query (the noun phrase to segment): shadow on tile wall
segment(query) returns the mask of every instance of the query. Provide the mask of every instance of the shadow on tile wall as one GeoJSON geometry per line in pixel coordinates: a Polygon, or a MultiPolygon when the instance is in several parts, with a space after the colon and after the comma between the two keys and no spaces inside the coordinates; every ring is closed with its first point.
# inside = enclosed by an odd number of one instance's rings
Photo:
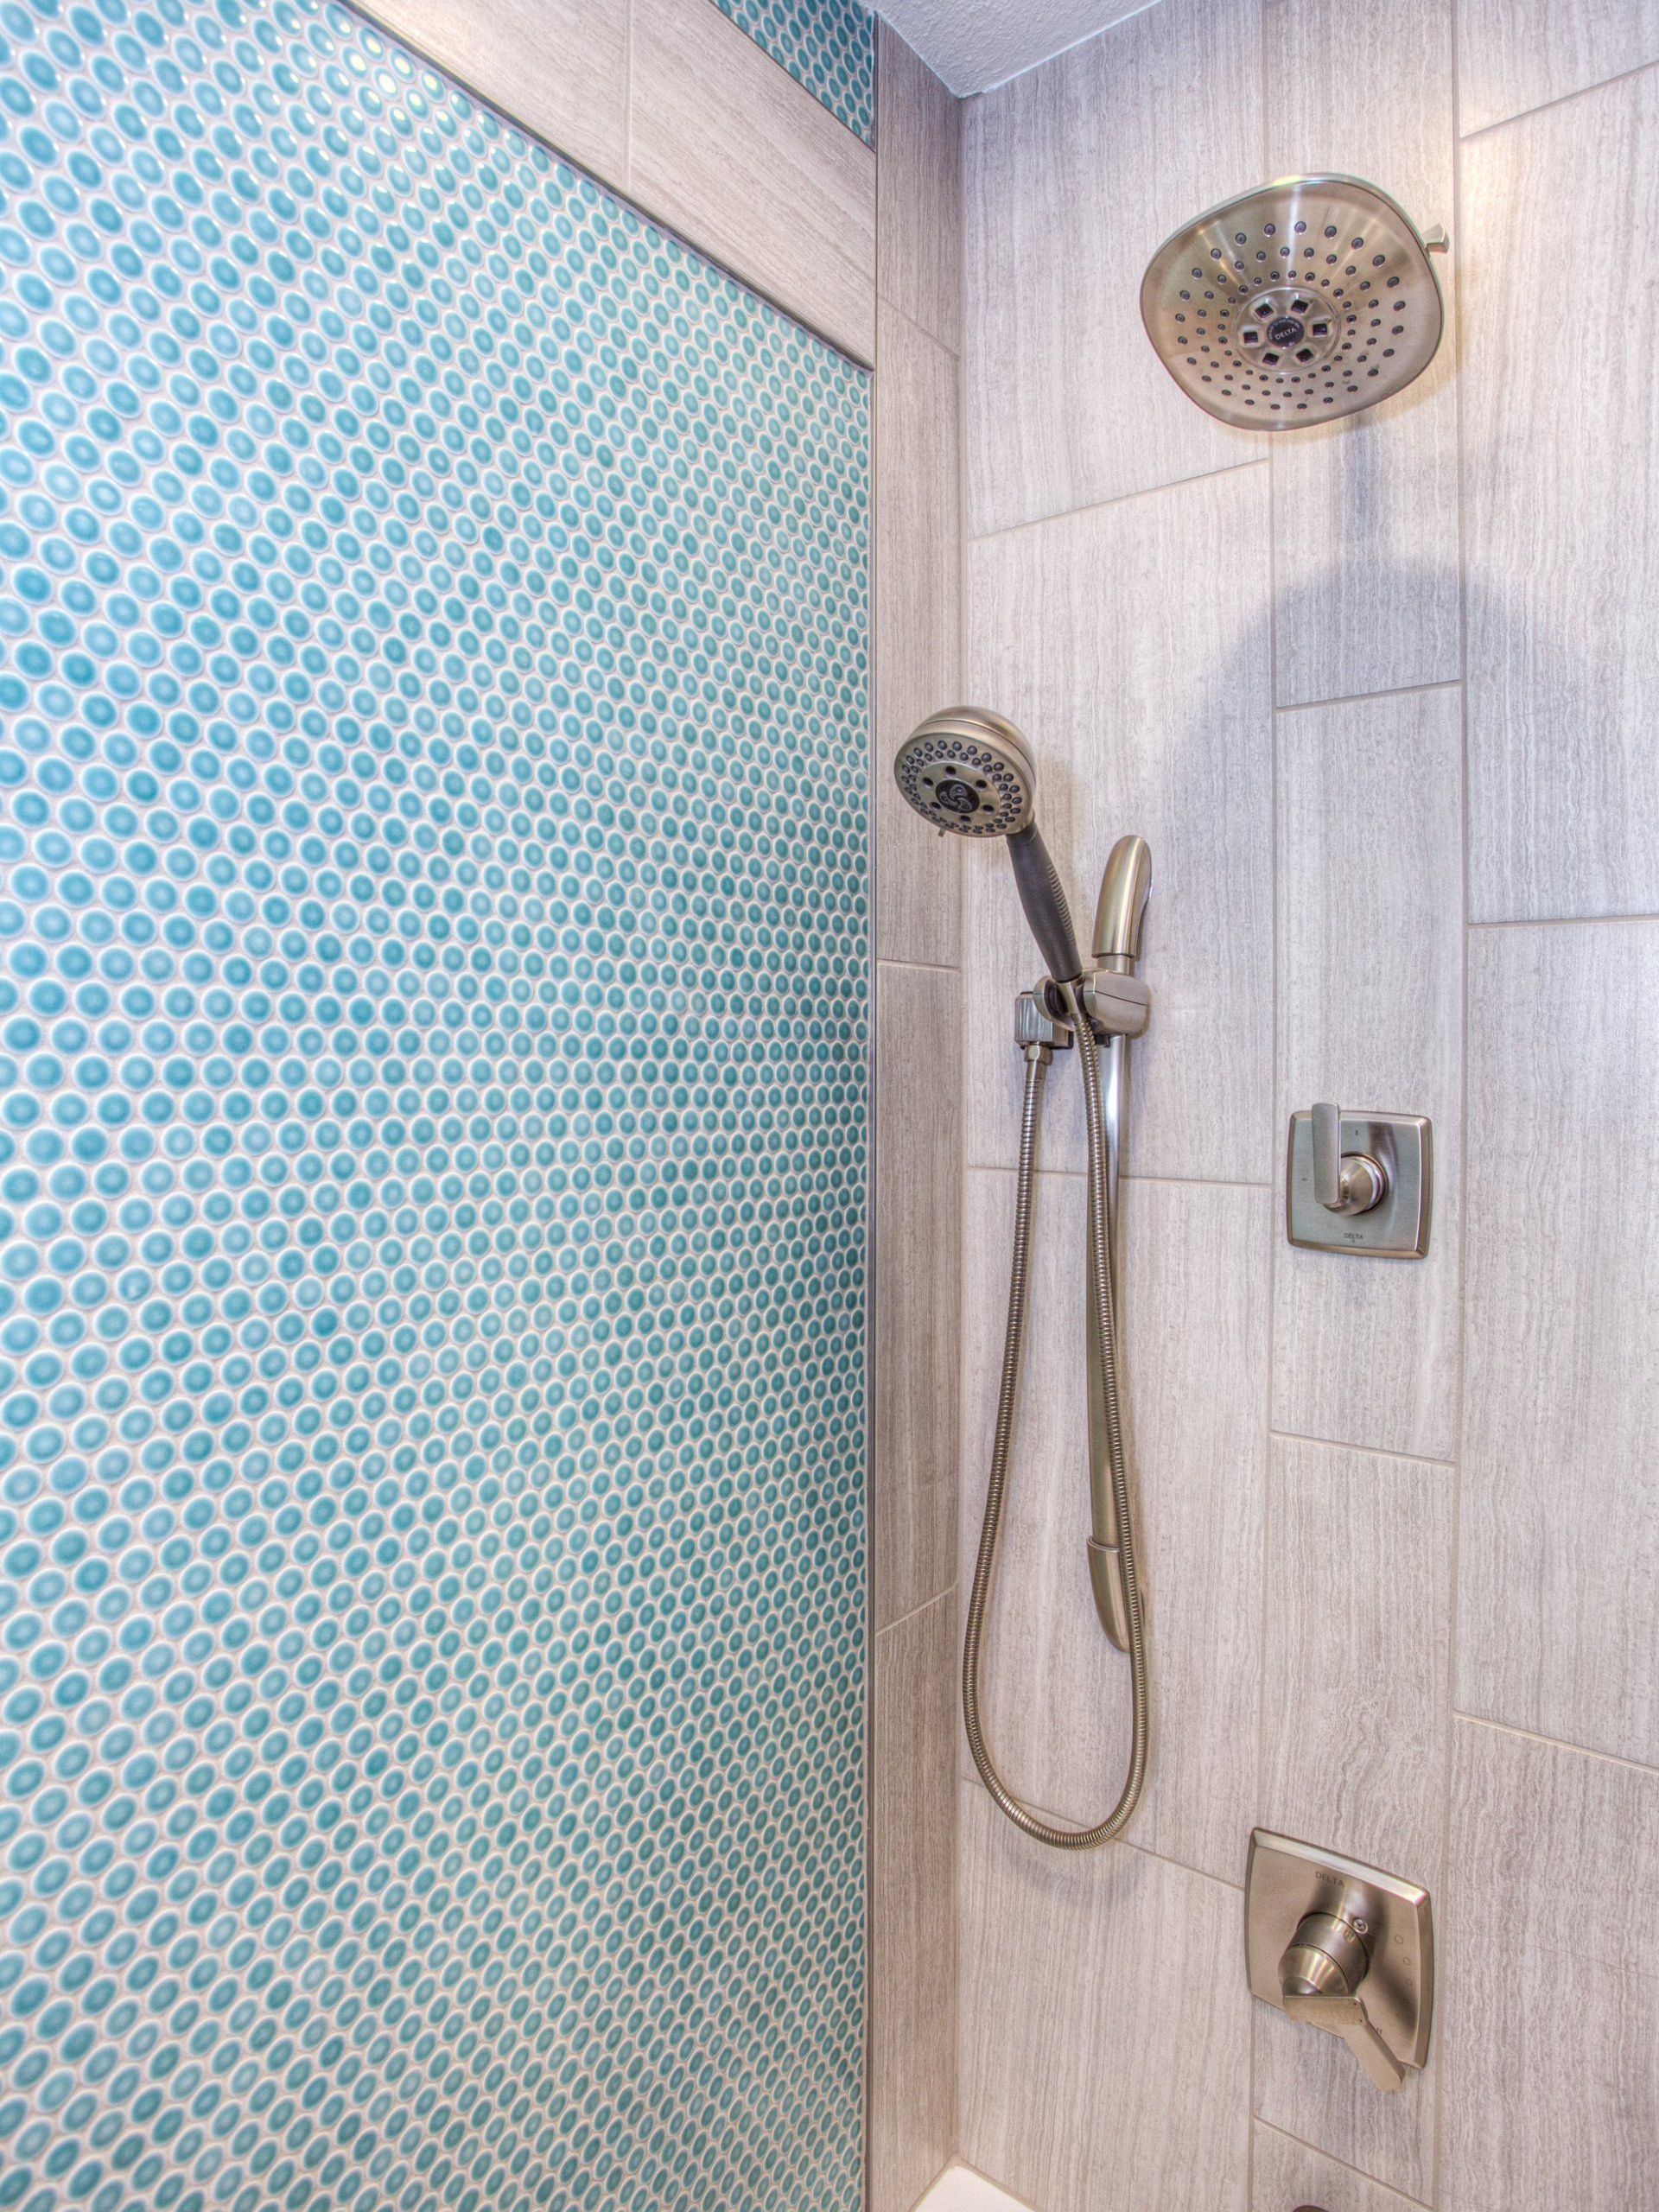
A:
{"type": "MultiPolygon", "coordinates": [[[[1265,471],[1242,468],[970,546],[971,690],[1021,715],[1043,765],[1045,817],[1063,874],[1082,899],[1114,835],[1144,830],[1155,853],[1144,964],[1154,1003],[1132,1126],[1124,1205],[1130,1400],[1147,1576],[1156,1735],[1147,1799],[1121,1863],[1062,1860],[1027,1847],[984,1802],[957,1723],[963,1792],[960,2106],[965,2155],[1044,2212],[1205,2212],[1246,2198],[1252,2114],[1410,2198],[1449,2202],[1474,2208],[1465,2145],[1520,2081],[1476,2007],[1506,1894],[1531,1891],[1503,1856],[1446,1867],[1440,1839],[1466,1771],[1497,1801],[1481,1727],[1453,1770],[1452,1615],[1459,1605],[1456,1710],[1627,1746],[1643,1678],[1592,1690],[1593,1650],[1638,1641],[1650,1601],[1637,1586],[1645,1504],[1624,1478],[1626,1427],[1652,1419],[1642,1362],[1641,1223],[1610,1232],[1587,1183],[1539,1187],[1535,1166],[1567,1108],[1591,1133],[1584,1173],[1616,1138],[1619,1024],[1652,925],[1606,952],[1622,981],[1560,976],[1560,930],[1465,931],[1461,694],[1455,684],[1279,711],[1273,735],[1267,681],[1272,626],[1306,619],[1298,594],[1241,582],[1239,531],[1216,504],[1264,512],[1265,471]],[[1250,2005],[1236,1921],[1249,1827],[1261,1820],[1427,1881],[1440,1908],[1440,2005],[1433,2064],[1400,2099],[1377,2097],[1340,2050],[1250,2005]],[[1281,1147],[1288,1111],[1325,1094],[1432,1115],[1437,1143],[1435,1243],[1426,1263],[1388,1268],[1293,1251],[1283,1240],[1281,1147]],[[1185,563],[1214,556],[1257,612],[1213,621],[1196,676],[1176,614],[1156,605],[1185,563]],[[1170,1155],[1159,1126],[1162,1055],[1182,1058],[1187,1125],[1255,1164],[1244,1185],[1170,1155]],[[1563,1541],[1606,1595],[1597,1625],[1549,1604],[1541,1564],[1563,1541]],[[1516,1470],[1561,1465],[1586,1391],[1611,1447],[1581,1457],[1569,1493],[1516,1470]],[[1465,934],[1472,944],[1470,1116],[1481,1161],[1466,1194],[1462,1157],[1465,934]],[[1217,731],[1262,777],[1233,804],[1212,763],[1217,731]],[[1254,1008],[1230,1029],[1205,1011],[1225,991],[1254,1008]],[[1526,1287],[1549,1278],[1561,1293],[1540,1307],[1526,1287]],[[1116,607],[1096,600],[1102,575],[1120,578],[1116,607]],[[1570,998],[1575,1045],[1551,1026],[1570,998]],[[1265,769],[1277,757],[1276,823],[1265,769]]],[[[1017,1471],[988,1656],[990,1730],[1005,1771],[1052,1817],[1088,1821],[1116,1787],[1128,1718],[1123,1662],[1100,1638],[1080,1554],[1086,1519],[1075,1113],[1060,1110],[1045,1148],[1017,1471]]],[[[982,1104],[968,1211],[997,1228],[968,1244],[962,1573],[977,1541],[1001,1335],[1020,1068],[996,1017],[1034,965],[999,856],[969,854],[968,967],[1002,958],[971,1053],[982,1104]]],[[[1541,1900],[1527,2004],[1570,2000],[1573,1957],[1541,1900]]],[[[1559,669],[1569,650],[1501,602],[1474,608],[1490,630],[1512,621],[1559,669]]],[[[1630,2084],[1613,2129],[1615,2167],[1639,2142],[1643,2094],[1630,2084]]],[[[1439,589],[1436,574],[1394,563],[1386,587],[1408,604],[1439,589]]],[[[1640,1975],[1619,1971],[1624,2003],[1646,2010],[1640,1975]]]]}

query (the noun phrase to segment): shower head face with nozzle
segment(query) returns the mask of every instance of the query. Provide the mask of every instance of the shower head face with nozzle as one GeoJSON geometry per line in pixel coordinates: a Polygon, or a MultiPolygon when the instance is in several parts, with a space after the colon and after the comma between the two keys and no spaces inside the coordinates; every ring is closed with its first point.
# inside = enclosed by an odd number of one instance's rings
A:
{"type": "Polygon", "coordinates": [[[1232,427],[1274,431],[1309,426],[1367,409],[1414,381],[1435,355],[1444,328],[1443,302],[1427,245],[1403,210],[1380,188],[1349,176],[1325,175],[1285,178],[1224,203],[1172,235],[1154,257],[1142,282],[1140,307],[1147,334],[1171,376],[1199,406],[1232,427]]]}
{"type": "Polygon", "coordinates": [[[917,812],[938,830],[975,838],[1006,837],[1026,827],[1033,818],[1036,775],[1030,749],[1016,726],[987,709],[952,708],[931,715],[906,739],[894,761],[894,775],[902,796],[917,812]]]}
{"type": "Polygon", "coordinates": [[[1063,983],[1078,978],[1082,969],[1065,893],[1034,820],[1035,773],[1032,753],[1020,731],[989,709],[958,706],[933,714],[917,727],[900,747],[894,764],[895,779],[906,802],[938,830],[974,838],[1005,840],[1026,916],[1053,980],[1063,983]]]}

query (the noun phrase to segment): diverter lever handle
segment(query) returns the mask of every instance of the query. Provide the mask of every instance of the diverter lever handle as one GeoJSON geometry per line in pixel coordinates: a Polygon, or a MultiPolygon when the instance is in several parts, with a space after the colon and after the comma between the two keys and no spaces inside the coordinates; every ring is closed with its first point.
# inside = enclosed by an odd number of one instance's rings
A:
{"type": "Polygon", "coordinates": [[[1389,1179],[1384,1167],[1367,1153],[1344,1154],[1342,1143],[1342,1115],[1340,1106],[1332,1102],[1318,1102],[1311,1108],[1314,1192],[1320,1205],[1331,1212],[1351,1215],[1369,1211],[1378,1205],[1389,1191],[1389,1179]]]}
{"type": "Polygon", "coordinates": [[[1283,2009],[1293,2020],[1306,2023],[1338,2036],[1347,2045],[1375,2085],[1384,2091],[1398,2091],[1403,2085],[1406,2073],[1371,2022],[1363,1999],[1356,1995],[1287,1993],[1283,2009]]]}

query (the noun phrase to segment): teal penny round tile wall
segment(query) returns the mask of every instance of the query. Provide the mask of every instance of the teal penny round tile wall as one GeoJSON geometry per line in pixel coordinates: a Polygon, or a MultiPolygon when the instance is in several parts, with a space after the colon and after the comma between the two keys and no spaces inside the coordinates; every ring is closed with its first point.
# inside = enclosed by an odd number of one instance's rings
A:
{"type": "Polygon", "coordinates": [[[714,0],[715,4],[855,134],[873,145],[874,133],[874,27],[873,15],[856,0],[714,0]]]}
{"type": "Polygon", "coordinates": [[[852,367],[349,15],[327,5],[5,0],[0,12],[0,2209],[669,2207],[853,2212],[860,2182],[865,1180],[867,385],[852,367]]]}

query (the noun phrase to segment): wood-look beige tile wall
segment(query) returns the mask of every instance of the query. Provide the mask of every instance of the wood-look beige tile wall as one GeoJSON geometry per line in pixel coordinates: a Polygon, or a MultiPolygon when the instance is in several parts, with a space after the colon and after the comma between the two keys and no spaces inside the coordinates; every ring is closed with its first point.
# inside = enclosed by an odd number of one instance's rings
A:
{"type": "MultiPolygon", "coordinates": [[[[1457,679],[1461,676],[1453,271],[1440,264],[1451,326],[1436,361],[1414,385],[1370,414],[1273,442],[1276,697],[1283,706],[1457,679]]],[[[1268,150],[1264,175],[1289,175],[1313,166],[1376,180],[1399,199],[1422,226],[1452,221],[1455,185],[1451,9],[1440,0],[1265,0],[1268,150]]]]}
{"type": "Polygon", "coordinates": [[[1659,1777],[1651,1768],[1626,1764],[1460,1719],[1455,1724],[1442,1991],[1446,2008],[1440,2206],[1444,2212],[1545,2212],[1548,2207],[1650,2206],[1654,2196],[1656,2071],[1659,1998],[1648,1933],[1659,1833],[1659,1777]]]}
{"type": "MultiPolygon", "coordinates": [[[[999,1819],[963,1756],[959,2095],[963,2154],[1043,2212],[1117,2206],[1531,2212],[1646,2202],[1659,2126],[1652,1977],[1620,1936],[1659,1881],[1659,1498],[1645,1442],[1659,1414],[1659,1221],[1619,1161],[1651,1148],[1659,1043],[1659,703],[1650,645],[1659,551],[1653,288],[1596,311],[1607,243],[1659,228],[1659,7],[1631,0],[1165,0],[967,108],[964,120],[966,653],[970,690],[1031,731],[1051,841],[1080,906],[1117,832],[1144,830],[1155,854],[1144,965],[1154,1011],[1138,1057],[1125,1198],[1134,1448],[1146,1527],[1156,1718],[1152,1783],[1131,1842],[1095,1859],[1039,1854],[999,1819]],[[1375,414],[1279,442],[1242,439],[1179,403],[1139,330],[1139,273],[1167,228],[1228,192],[1294,168],[1357,170],[1453,232],[1447,344],[1431,373],[1375,414]],[[1282,1827],[1428,1883],[1436,1904],[1440,2004],[1430,2068],[1397,2099],[1374,2093],[1340,2047],[1241,1997],[1240,1891],[1251,1822],[1282,1827]],[[1318,1096],[1433,1117],[1437,1198],[1431,1258],[1397,1264],[1293,1251],[1282,1230],[1285,1119],[1318,1096]],[[1541,314],[1538,256],[1562,272],[1541,314]]],[[[1043,1151],[1034,1325],[991,1668],[993,1735],[1011,1773],[1052,1813],[1092,1812],[1122,1752],[1123,1666],[1093,1637],[1080,1548],[1078,1115],[1062,1060],[1043,1151]]],[[[1006,1040],[1009,995],[1035,969],[1000,854],[963,855],[964,1084],[963,1563],[976,1530],[1006,1252],[1019,1068],[1006,1040]]]]}
{"type": "Polygon", "coordinates": [[[1462,130],[1471,133],[1584,91],[1659,60],[1659,7],[1651,0],[1462,0],[1459,10],[1459,93],[1462,130]]]}
{"type": "MultiPolygon", "coordinates": [[[[1458,1387],[1464,929],[1461,692],[1451,685],[1283,713],[1279,719],[1277,839],[1278,1128],[1319,1096],[1430,1116],[1433,1125],[1433,1235],[1422,1262],[1335,1265],[1328,1255],[1283,1246],[1275,1265],[1274,1423],[1287,1433],[1448,1461],[1456,1455],[1458,1387]]],[[[1274,1161],[1282,1198],[1285,1150],[1278,1147],[1274,1161]]]]}
{"type": "Polygon", "coordinates": [[[1004,1821],[979,1787],[964,1785],[961,1834],[961,2130],[963,2158],[1040,2212],[1237,2212],[1248,2201],[1249,1999],[1242,1977],[1215,1971],[1238,1947],[1238,1896],[1229,1886],[1133,1847],[1072,1858],[1029,1842],[1004,1821]]]}
{"type": "Polygon", "coordinates": [[[367,11],[569,157],[862,363],[874,356],[876,156],[709,0],[372,0],[367,11]]]}
{"type": "Polygon", "coordinates": [[[874,1675],[874,1749],[870,1817],[872,1922],[868,2004],[872,2030],[868,2112],[868,2212],[910,2212],[949,2159],[956,2145],[956,1780],[953,1758],[957,1632],[953,1588],[878,1634],[874,1675]]]}
{"type": "Polygon", "coordinates": [[[1254,2196],[1257,2205],[1289,2209],[1304,2204],[1317,2204],[1322,2212],[1415,2212],[1411,2200],[1362,2176],[1263,2123],[1256,2122],[1253,2135],[1254,2196]]]}
{"type": "MultiPolygon", "coordinates": [[[[966,659],[971,695],[1012,716],[1031,740],[1037,757],[1038,812],[1046,840],[1088,931],[1101,867],[1116,836],[1137,830],[1152,842],[1154,880],[1147,926],[1159,993],[1155,1047],[1133,1055],[1134,1173],[1267,1184],[1272,1178],[1272,732],[1268,471],[1251,465],[969,543],[966,579],[966,659]],[[1197,605],[1192,582],[1213,572],[1227,578],[1226,592],[1197,605]]],[[[966,1157],[972,1166],[1013,1165],[1017,1154],[1022,1065],[1012,1045],[1011,999],[1041,971],[1000,846],[964,849],[963,968],[968,976],[966,1157]]],[[[1085,1160],[1079,1082],[1065,1064],[1055,1071],[1042,1147],[1046,1164],[1080,1171],[1085,1160]]]]}
{"type": "MultiPolygon", "coordinates": [[[[880,348],[875,432],[876,476],[887,491],[876,504],[876,567],[893,620],[884,625],[874,686],[876,840],[882,881],[876,917],[878,957],[953,968],[958,959],[960,842],[938,836],[901,798],[890,770],[900,742],[925,715],[955,699],[961,680],[961,563],[945,550],[959,546],[959,357],[883,295],[877,306],[880,348]]],[[[893,227],[892,192],[883,188],[884,232],[893,227]]]]}
{"type": "Polygon", "coordinates": [[[1145,344],[1138,321],[1138,285],[1150,252],[1180,221],[1260,179],[1262,60],[1260,0],[1161,0],[1111,30],[969,105],[966,119],[965,277],[968,303],[966,477],[970,531],[980,533],[1058,514],[1262,457],[1263,439],[1198,419],[1145,344]]]}
{"type": "Polygon", "coordinates": [[[710,33],[709,0],[632,0],[628,192],[648,211],[694,234],[702,249],[745,276],[859,359],[872,359],[874,339],[871,278],[874,263],[875,156],[738,27],[715,13],[721,28],[710,33]]]}
{"type": "Polygon", "coordinates": [[[916,720],[960,692],[959,381],[960,105],[885,25],[877,42],[877,344],[875,391],[875,709],[873,762],[878,1005],[872,1507],[873,1709],[868,2143],[868,2212],[908,2212],[957,2149],[956,1763],[957,1419],[961,1273],[961,1012],[958,969],[958,840],[935,838],[896,796],[890,771],[895,748],[916,720]]]}
{"type": "MultiPolygon", "coordinates": [[[[1255,1805],[1262,1516],[1266,1479],[1265,1370],[1270,1193],[1264,1189],[1140,1179],[1124,1185],[1123,1239],[1129,1428],[1139,1463],[1160,1473],[1143,1487],[1138,1528],[1149,1634],[1158,1650],[1158,1758],[1135,1832],[1147,1847],[1224,1881],[1236,1880],[1236,1838],[1255,1805]]],[[[1005,1777],[1027,1800],[1075,1826],[1099,1820],[1116,1795],[1129,1715],[1126,1666],[1100,1634],[1087,1571],[1088,1503],[1084,1477],[1084,1179],[1046,1173],[1038,1178],[1033,1267],[1021,1417],[1001,1549],[997,1601],[984,1658],[983,1725],[1005,1777]]],[[[1001,1357],[1014,1200],[1013,1173],[973,1169],[967,1177],[969,1262],[963,1336],[964,1480],[959,1573],[967,1588],[979,1536],[1001,1357]]],[[[958,1763],[965,1780],[975,1773],[960,1724],[958,1763]]],[[[1051,1080],[1076,1076],[1061,1062],[1051,1080]]]]}
{"type": "Polygon", "coordinates": [[[1659,1200],[1610,1173],[1611,1164],[1648,1138],[1659,1052],[1659,923],[1620,921],[1569,927],[1527,926],[1477,932],[1470,981],[1470,1136],[1471,1167],[1463,1488],[1465,1537],[1459,1552],[1458,1702],[1461,1710],[1548,1737],[1659,1765],[1659,1471],[1651,1448],[1659,1410],[1659,1200]]]}
{"type": "Polygon", "coordinates": [[[1620,314],[1599,315],[1592,270],[1613,234],[1633,244],[1659,227],[1659,75],[1650,67],[1471,137],[1463,149],[1463,243],[1470,273],[1463,381],[1467,572],[1471,917],[1481,922],[1659,912],[1659,657],[1642,648],[1654,625],[1659,522],[1652,411],[1659,322],[1656,288],[1638,283],[1620,314]],[[1520,265],[1546,234],[1562,275],[1543,316],[1520,265]]]}

